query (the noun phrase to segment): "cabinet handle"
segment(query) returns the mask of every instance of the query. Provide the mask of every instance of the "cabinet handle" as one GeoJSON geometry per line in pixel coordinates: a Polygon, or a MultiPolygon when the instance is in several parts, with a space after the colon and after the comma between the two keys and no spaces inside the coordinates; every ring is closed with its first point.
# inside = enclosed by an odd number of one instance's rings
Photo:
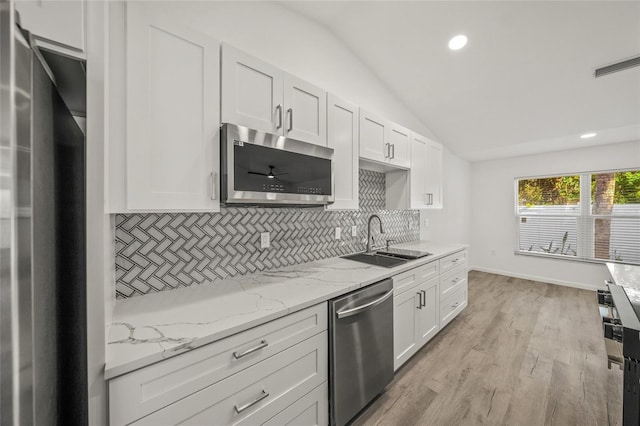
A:
{"type": "Polygon", "coordinates": [[[390,144],[391,151],[391,155],[390,157],[391,159],[395,159],[395,144],[390,144]]]}
{"type": "Polygon", "coordinates": [[[452,283],[457,283],[460,279],[461,278],[456,278],[452,280],[452,283]]]}
{"type": "Polygon", "coordinates": [[[211,171],[210,176],[210,197],[211,201],[216,199],[216,176],[217,174],[211,171]]]}
{"type": "Polygon", "coordinates": [[[451,305],[453,307],[451,308],[455,308],[459,306],[461,302],[458,301],[451,305]]]}
{"type": "Polygon", "coordinates": [[[385,143],[385,151],[384,158],[389,158],[390,150],[390,145],[389,143],[385,143]]]}
{"type": "Polygon", "coordinates": [[[276,129],[280,129],[282,127],[283,123],[282,109],[282,105],[277,105],[276,108],[277,113],[278,117],[278,123],[276,127],[276,129]]]}
{"type": "Polygon", "coordinates": [[[236,352],[232,352],[235,359],[239,359],[263,348],[268,346],[268,342],[265,340],[261,340],[260,344],[241,353],[236,352]]]}
{"type": "Polygon", "coordinates": [[[243,411],[247,409],[261,401],[269,396],[269,392],[268,394],[263,388],[261,395],[259,397],[252,401],[241,406],[236,405],[234,406],[235,412],[239,414],[243,411]]]}
{"type": "Polygon", "coordinates": [[[287,112],[289,116],[289,126],[287,130],[288,131],[292,131],[293,127],[293,113],[292,108],[289,108],[287,111],[287,112]]]}
{"type": "Polygon", "coordinates": [[[459,259],[457,258],[455,259],[454,260],[453,258],[452,263],[456,264],[454,263],[457,263],[459,259]]]}
{"type": "Polygon", "coordinates": [[[421,292],[419,291],[416,293],[419,297],[419,304],[417,308],[418,309],[422,309],[422,299],[421,292]]]}
{"type": "Polygon", "coordinates": [[[433,195],[434,194],[430,193],[425,194],[427,195],[427,205],[433,205],[433,195]]]}
{"type": "Polygon", "coordinates": [[[422,306],[425,307],[426,307],[426,291],[424,290],[419,291],[422,293],[422,306]]]}

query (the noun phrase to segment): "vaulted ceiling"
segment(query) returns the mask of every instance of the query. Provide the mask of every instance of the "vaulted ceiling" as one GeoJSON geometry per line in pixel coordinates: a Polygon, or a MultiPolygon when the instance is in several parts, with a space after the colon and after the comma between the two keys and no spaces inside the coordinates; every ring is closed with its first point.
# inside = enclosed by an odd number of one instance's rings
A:
{"type": "Polygon", "coordinates": [[[411,1],[300,1],[281,4],[321,24],[343,41],[451,151],[470,161],[568,149],[583,146],[640,140],[640,67],[594,79],[594,69],[640,55],[640,1],[496,1],[411,1]],[[457,34],[466,34],[470,41],[462,50],[452,51],[447,48],[448,39],[457,34]],[[580,134],[596,131],[597,137],[581,140],[580,134]]]}

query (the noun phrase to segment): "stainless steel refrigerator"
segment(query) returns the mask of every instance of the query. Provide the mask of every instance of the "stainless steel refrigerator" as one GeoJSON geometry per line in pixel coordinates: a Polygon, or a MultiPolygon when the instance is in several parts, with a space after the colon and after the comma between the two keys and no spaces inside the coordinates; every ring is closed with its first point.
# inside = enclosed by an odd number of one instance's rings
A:
{"type": "Polygon", "coordinates": [[[87,424],[85,213],[85,138],[59,94],[50,71],[28,32],[18,26],[12,1],[0,0],[0,425],[87,424]]]}

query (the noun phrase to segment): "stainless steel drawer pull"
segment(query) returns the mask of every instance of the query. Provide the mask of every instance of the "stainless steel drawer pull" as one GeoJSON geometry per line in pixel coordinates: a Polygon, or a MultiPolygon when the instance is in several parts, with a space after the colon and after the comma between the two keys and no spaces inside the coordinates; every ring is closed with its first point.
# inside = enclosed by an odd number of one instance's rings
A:
{"type": "Polygon", "coordinates": [[[283,123],[282,109],[282,105],[277,105],[276,108],[276,110],[278,114],[278,123],[276,127],[276,129],[280,129],[282,127],[283,123]]]}
{"type": "Polygon", "coordinates": [[[385,151],[384,158],[389,158],[390,156],[390,145],[389,143],[385,143],[385,151]]]}
{"type": "Polygon", "coordinates": [[[261,394],[259,397],[252,401],[241,406],[236,405],[234,406],[235,412],[239,414],[243,411],[247,409],[261,401],[269,396],[269,393],[267,392],[263,389],[261,394]]]}
{"type": "Polygon", "coordinates": [[[456,263],[460,260],[457,258],[455,259],[454,260],[453,258],[452,263],[456,263]]]}
{"type": "Polygon", "coordinates": [[[390,291],[386,293],[380,298],[368,303],[349,309],[336,312],[337,318],[342,318],[360,313],[362,311],[367,309],[367,308],[375,306],[383,302],[387,299],[392,296],[394,290],[390,290],[390,291]]]}
{"type": "Polygon", "coordinates": [[[289,117],[289,126],[287,130],[288,131],[292,131],[293,127],[293,113],[292,108],[290,108],[287,110],[289,117]]]}
{"type": "Polygon", "coordinates": [[[416,292],[416,293],[419,297],[419,306],[418,304],[417,309],[422,309],[423,305],[422,304],[422,296],[420,291],[416,292]]]}
{"type": "Polygon", "coordinates": [[[426,307],[426,291],[424,290],[419,291],[422,293],[422,306],[425,307],[426,307]]]}
{"type": "Polygon", "coordinates": [[[456,278],[452,280],[452,283],[456,283],[460,281],[460,278],[456,278]]]}
{"type": "Polygon", "coordinates": [[[461,302],[458,301],[451,305],[452,308],[455,308],[459,306],[461,302]]]}
{"type": "Polygon", "coordinates": [[[241,353],[236,352],[232,352],[235,359],[239,359],[250,354],[268,346],[268,342],[265,340],[261,340],[260,344],[241,353]]]}
{"type": "Polygon", "coordinates": [[[394,159],[395,159],[395,144],[391,144],[391,157],[389,158],[394,159]]]}

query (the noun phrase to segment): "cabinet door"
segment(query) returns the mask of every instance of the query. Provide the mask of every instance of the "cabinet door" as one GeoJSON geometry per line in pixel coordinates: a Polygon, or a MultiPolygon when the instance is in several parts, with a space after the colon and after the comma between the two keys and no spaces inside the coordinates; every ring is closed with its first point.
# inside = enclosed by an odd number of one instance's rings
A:
{"type": "Polygon", "coordinates": [[[84,57],[85,45],[85,0],[49,0],[47,1],[16,1],[16,8],[20,14],[21,25],[36,36],[38,43],[50,49],[75,56],[84,57]]]}
{"type": "Polygon", "coordinates": [[[391,145],[391,150],[389,158],[389,163],[397,166],[409,168],[410,166],[410,146],[411,132],[407,129],[396,124],[391,124],[389,127],[389,142],[391,145]]]}
{"type": "Polygon", "coordinates": [[[390,146],[387,140],[388,125],[386,120],[376,115],[361,109],[360,112],[360,157],[366,159],[381,162],[386,162],[389,155],[390,146]]]}
{"type": "Polygon", "coordinates": [[[443,207],[443,178],[442,174],[443,152],[443,146],[436,142],[428,140],[426,162],[426,178],[425,182],[426,186],[426,192],[429,198],[427,208],[440,209],[443,207]]]}
{"type": "Polygon", "coordinates": [[[127,89],[127,208],[138,210],[220,211],[217,197],[217,186],[219,167],[219,42],[174,24],[160,13],[153,4],[128,2],[126,27],[127,89]]]}
{"type": "Polygon", "coordinates": [[[289,74],[284,73],[284,91],[285,121],[284,127],[285,131],[284,135],[293,138],[323,146],[327,146],[327,93],[320,88],[289,74]]]}
{"type": "Polygon", "coordinates": [[[410,209],[421,209],[428,208],[429,197],[426,190],[427,168],[427,162],[428,148],[429,140],[415,133],[412,133],[411,142],[411,157],[410,180],[410,209]]]}
{"type": "Polygon", "coordinates": [[[420,305],[420,294],[417,287],[400,295],[394,297],[394,370],[396,370],[410,358],[419,348],[417,340],[418,334],[418,319],[417,312],[420,305]]]}
{"type": "Polygon", "coordinates": [[[314,426],[326,426],[328,422],[328,383],[326,382],[309,393],[263,424],[263,426],[297,425],[314,426]]]}
{"type": "Polygon", "coordinates": [[[222,45],[222,122],[235,124],[271,133],[283,134],[284,119],[283,90],[283,74],[281,70],[265,62],[227,44],[222,45]]]}
{"type": "Polygon", "coordinates": [[[357,105],[343,100],[332,94],[328,94],[328,146],[334,149],[334,176],[335,202],[326,208],[330,210],[343,209],[358,209],[359,205],[359,109],[357,105]]]}
{"type": "Polygon", "coordinates": [[[439,291],[438,286],[439,278],[435,278],[420,285],[418,289],[422,294],[422,300],[423,304],[422,309],[418,310],[418,338],[419,346],[423,345],[431,339],[439,330],[439,315],[438,311],[439,291]]]}

